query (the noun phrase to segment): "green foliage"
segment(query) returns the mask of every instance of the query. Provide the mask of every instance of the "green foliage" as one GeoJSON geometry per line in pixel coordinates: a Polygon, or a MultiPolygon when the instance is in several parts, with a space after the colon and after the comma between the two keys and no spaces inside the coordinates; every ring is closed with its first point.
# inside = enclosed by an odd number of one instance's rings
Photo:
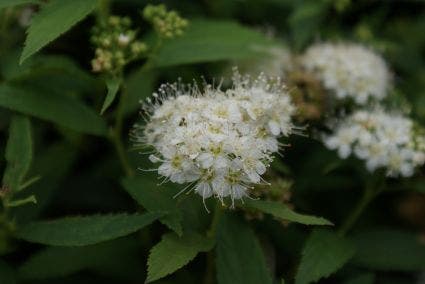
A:
{"type": "Polygon", "coordinates": [[[173,199],[174,191],[164,186],[159,187],[156,182],[151,179],[147,179],[141,177],[137,178],[127,178],[122,181],[123,186],[128,193],[142,206],[150,212],[155,212],[157,211],[166,212],[166,216],[160,218],[161,223],[167,226],[174,231],[180,236],[182,235],[182,225],[181,227],[182,216],[181,212],[178,208],[175,199],[173,199]]]}
{"type": "Polygon", "coordinates": [[[71,217],[49,221],[42,221],[30,223],[20,227],[17,233],[18,237],[28,241],[45,244],[59,246],[82,246],[89,245],[121,237],[135,232],[150,224],[162,215],[159,213],[146,213],[144,214],[121,214],[99,215],[83,217],[71,217]]]}
{"type": "Polygon", "coordinates": [[[306,215],[301,214],[297,213],[292,210],[286,205],[282,203],[278,202],[259,200],[253,200],[249,199],[245,201],[247,207],[259,210],[260,211],[274,216],[283,220],[288,221],[299,223],[307,225],[332,225],[332,223],[324,218],[306,215]]]}
{"type": "Polygon", "coordinates": [[[121,83],[121,79],[119,78],[108,78],[107,80],[106,78],[107,94],[102,107],[101,114],[103,114],[106,110],[113,102],[119,90],[121,83]]]}
{"type": "Polygon", "coordinates": [[[184,64],[223,60],[249,58],[262,55],[261,49],[268,46],[272,46],[273,42],[260,33],[246,28],[236,23],[225,21],[202,20],[193,20],[188,28],[182,36],[168,41],[158,51],[154,61],[155,66],[160,67],[165,67],[184,64]]]}
{"type": "Polygon", "coordinates": [[[259,242],[251,228],[236,216],[227,212],[222,218],[217,229],[216,252],[217,279],[219,284],[228,284],[237,283],[256,284],[258,283],[271,284],[272,280],[270,276],[270,271],[268,271],[263,253],[259,242]]]}
{"type": "Polygon", "coordinates": [[[38,4],[42,2],[39,0],[0,0],[0,9],[2,8],[19,5],[25,4],[32,3],[38,4]]]}
{"type": "Polygon", "coordinates": [[[9,267],[9,265],[7,263],[0,259],[0,279],[2,284],[13,284],[17,283],[15,278],[15,274],[11,267],[9,267]]]}
{"type": "Polygon", "coordinates": [[[126,238],[116,240],[94,245],[81,247],[48,247],[39,251],[31,256],[19,267],[19,271],[20,279],[25,280],[29,280],[53,278],[59,277],[75,273],[84,269],[95,269],[109,263],[115,263],[117,259],[122,262],[128,259],[128,255],[132,255],[137,247],[137,240],[126,238]]]}
{"type": "Polygon", "coordinates": [[[7,144],[5,156],[8,164],[3,177],[3,185],[13,192],[16,192],[20,190],[31,164],[33,153],[33,146],[30,121],[27,117],[21,116],[15,116],[12,120],[9,133],[9,138],[7,144]]]}
{"type": "Polygon", "coordinates": [[[96,135],[106,135],[107,129],[104,121],[92,110],[84,104],[76,99],[65,95],[61,95],[53,93],[43,93],[35,89],[21,88],[2,84],[0,87],[0,106],[7,108],[53,122],[80,132],[96,135]]]}
{"type": "Polygon", "coordinates": [[[335,272],[345,264],[355,253],[355,246],[348,240],[337,235],[331,231],[319,230],[314,230],[308,238],[304,247],[300,264],[296,277],[295,284],[306,284],[314,282],[335,272]]]}
{"type": "Polygon", "coordinates": [[[419,235],[402,231],[387,229],[376,230],[367,231],[356,234],[353,239],[358,249],[356,254],[352,261],[357,265],[371,269],[380,270],[418,271],[425,269],[425,246],[421,240],[419,235]]]}
{"type": "Polygon", "coordinates": [[[151,282],[167,276],[169,274],[174,272],[184,266],[197,256],[196,255],[200,252],[205,252],[211,250],[214,244],[214,241],[196,233],[188,232],[181,236],[171,233],[165,234],[160,242],[151,249],[148,261],[148,276],[146,282],[151,282]],[[172,252],[172,257],[170,257],[170,252],[172,252]]]}
{"type": "Polygon", "coordinates": [[[52,41],[58,37],[84,18],[93,11],[97,4],[97,0],[53,0],[43,6],[41,11],[32,19],[31,24],[27,32],[27,37],[20,61],[21,63],[52,41]]]}

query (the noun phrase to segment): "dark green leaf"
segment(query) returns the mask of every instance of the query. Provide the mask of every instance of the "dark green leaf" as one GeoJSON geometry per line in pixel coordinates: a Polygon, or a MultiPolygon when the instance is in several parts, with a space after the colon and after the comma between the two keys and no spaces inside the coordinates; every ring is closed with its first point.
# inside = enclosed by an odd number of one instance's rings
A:
{"type": "Polygon", "coordinates": [[[303,251],[300,265],[296,277],[295,284],[306,284],[314,282],[335,272],[345,264],[355,253],[355,248],[351,241],[345,239],[330,231],[320,230],[314,230],[307,240],[303,251]]]}
{"type": "Polygon", "coordinates": [[[1,284],[13,284],[17,283],[15,278],[15,274],[13,270],[7,263],[0,259],[0,276],[1,284]]]}
{"type": "Polygon", "coordinates": [[[253,284],[270,284],[272,283],[259,242],[250,227],[236,216],[227,212],[221,216],[222,218],[218,226],[217,231],[216,251],[217,253],[216,261],[217,271],[217,279],[219,284],[232,284],[236,283],[253,284]]]}
{"type": "Polygon", "coordinates": [[[121,78],[117,78],[113,77],[115,78],[110,78],[106,79],[107,93],[107,94],[102,107],[101,114],[103,114],[106,109],[112,104],[117,94],[120,87],[121,82],[121,78]]]}
{"type": "Polygon", "coordinates": [[[331,222],[321,217],[317,217],[313,216],[300,214],[293,211],[284,204],[279,202],[257,200],[245,199],[246,206],[259,210],[263,212],[288,221],[295,222],[307,225],[332,225],[331,222]]]}
{"type": "Polygon", "coordinates": [[[50,221],[44,221],[36,222],[25,225],[18,229],[17,234],[18,237],[28,241],[33,242],[59,246],[81,246],[93,244],[117,238],[133,233],[150,224],[162,215],[158,213],[146,213],[144,214],[136,214],[130,215],[126,214],[106,215],[99,215],[83,217],[72,217],[50,221]]]}
{"type": "Polygon", "coordinates": [[[20,279],[29,280],[59,277],[67,275],[86,269],[95,268],[106,263],[113,262],[122,261],[126,255],[131,254],[137,246],[137,241],[127,238],[120,239],[91,246],[77,247],[49,247],[38,252],[33,255],[23,263],[18,272],[20,279]]]}
{"type": "Polygon", "coordinates": [[[181,224],[182,216],[180,211],[177,207],[177,200],[173,199],[174,192],[163,186],[158,186],[154,180],[139,177],[141,178],[128,178],[123,180],[122,185],[127,191],[138,203],[151,212],[160,211],[168,214],[159,220],[180,236],[182,235],[182,228],[181,224]]]}
{"type": "Polygon", "coordinates": [[[6,150],[6,157],[7,165],[3,179],[3,184],[11,190],[15,192],[19,191],[22,184],[31,164],[33,153],[33,146],[30,121],[27,117],[21,116],[14,116],[11,122],[6,150]]]}
{"type": "Polygon", "coordinates": [[[213,240],[207,238],[195,233],[187,233],[180,237],[173,233],[169,233],[164,235],[161,241],[151,249],[148,261],[148,276],[146,282],[152,282],[174,272],[184,266],[197,256],[198,252],[203,252],[211,250],[214,244],[213,240]],[[170,256],[170,252],[172,252],[172,256],[170,256]]]}
{"type": "Polygon", "coordinates": [[[125,114],[134,112],[140,108],[140,101],[142,101],[146,98],[152,95],[154,88],[154,83],[158,75],[153,71],[146,72],[142,70],[138,70],[128,76],[125,83],[127,94],[127,99],[125,102],[125,114]]]}
{"type": "Polygon", "coordinates": [[[261,33],[242,26],[234,22],[226,21],[200,20],[193,20],[183,36],[167,41],[159,50],[154,62],[155,65],[159,67],[193,63],[207,62],[223,60],[249,58],[263,55],[261,50],[270,46],[273,43],[261,33]]]}
{"type": "Polygon", "coordinates": [[[383,230],[376,230],[359,233],[353,237],[358,249],[357,253],[353,259],[353,262],[358,265],[372,269],[379,270],[389,270],[412,271],[421,270],[425,269],[425,244],[420,240],[420,236],[411,233],[394,230],[387,229],[383,230]]]}
{"type": "Polygon", "coordinates": [[[20,61],[21,63],[26,59],[35,53],[50,42],[58,37],[84,18],[93,11],[97,4],[97,0],[53,0],[41,8],[43,9],[33,17],[31,24],[27,32],[27,37],[25,43],[24,49],[22,53],[20,61]]]}
{"type": "Polygon", "coordinates": [[[0,0],[0,9],[3,8],[11,6],[14,6],[24,4],[38,4],[42,2],[39,0],[0,0]]]}
{"type": "Polygon", "coordinates": [[[53,122],[65,127],[68,127],[74,130],[95,135],[105,135],[107,131],[106,124],[96,113],[81,102],[69,96],[50,93],[42,93],[38,91],[4,85],[0,85],[0,106],[53,122]]]}
{"type": "Polygon", "coordinates": [[[343,282],[345,283],[342,284],[374,284],[375,282],[375,275],[372,273],[363,273],[358,275],[357,275],[343,282]]]}

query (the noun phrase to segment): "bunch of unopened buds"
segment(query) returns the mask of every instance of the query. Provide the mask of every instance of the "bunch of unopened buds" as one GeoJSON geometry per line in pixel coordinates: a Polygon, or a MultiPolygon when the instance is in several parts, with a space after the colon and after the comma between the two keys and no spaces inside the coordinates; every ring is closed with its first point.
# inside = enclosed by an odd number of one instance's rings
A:
{"type": "Polygon", "coordinates": [[[148,50],[146,44],[136,39],[137,31],[130,28],[131,22],[130,18],[126,17],[110,16],[107,21],[101,23],[93,28],[91,40],[96,48],[95,53],[95,57],[92,61],[92,68],[94,72],[104,72],[113,74],[121,71],[126,64],[143,56],[143,54],[148,50]]]}
{"type": "Polygon", "coordinates": [[[336,150],[341,158],[347,158],[350,154],[354,154],[358,158],[366,161],[366,167],[371,173],[380,168],[385,169],[387,176],[399,176],[408,177],[413,175],[415,168],[425,163],[425,138],[424,133],[420,129],[416,128],[412,120],[398,113],[388,113],[376,107],[368,110],[359,110],[348,116],[334,126],[335,130],[333,134],[324,137],[324,143],[328,148],[336,150]]]}
{"type": "Polygon", "coordinates": [[[184,30],[188,25],[188,21],[180,16],[178,12],[174,11],[167,11],[166,6],[161,4],[159,5],[147,5],[143,11],[143,15],[144,19],[151,23],[157,33],[161,37],[170,39],[183,34],[184,30]]]}
{"type": "Polygon", "coordinates": [[[136,145],[148,145],[154,149],[154,154],[150,154],[150,161],[161,164],[156,171],[168,181],[181,184],[188,183],[186,189],[191,188],[205,199],[213,195],[223,202],[223,198],[230,197],[233,207],[235,199],[241,199],[249,194],[249,190],[256,184],[268,184],[262,178],[273,159],[273,154],[278,152],[284,145],[277,140],[280,136],[288,136],[297,131],[291,121],[295,109],[284,86],[278,78],[272,79],[262,75],[253,80],[247,76],[241,76],[235,69],[232,81],[234,86],[224,91],[219,86],[205,85],[202,89],[196,85],[186,85],[179,83],[164,85],[144,103],[142,113],[145,113],[146,124],[135,126],[133,134],[136,145]]]}

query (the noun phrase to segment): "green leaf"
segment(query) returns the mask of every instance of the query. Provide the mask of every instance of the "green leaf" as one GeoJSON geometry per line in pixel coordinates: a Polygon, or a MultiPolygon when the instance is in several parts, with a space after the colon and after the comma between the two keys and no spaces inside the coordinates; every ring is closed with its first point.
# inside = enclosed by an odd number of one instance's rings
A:
{"type": "Polygon", "coordinates": [[[303,251],[300,265],[296,277],[295,284],[306,284],[314,282],[335,272],[345,264],[355,253],[355,247],[352,242],[339,236],[331,231],[321,230],[314,230],[307,240],[303,251]]]}
{"type": "Polygon", "coordinates": [[[21,116],[14,116],[11,122],[9,133],[9,137],[6,148],[6,157],[7,165],[3,179],[3,184],[9,188],[12,192],[17,192],[22,184],[31,164],[33,153],[33,146],[30,121],[27,117],[21,116]]]}
{"type": "Polygon", "coordinates": [[[50,42],[58,37],[84,18],[93,11],[97,4],[97,0],[53,0],[41,8],[41,11],[34,16],[28,29],[24,49],[22,53],[20,61],[21,63],[50,42]]]}
{"type": "Polygon", "coordinates": [[[13,270],[7,263],[0,259],[0,276],[1,284],[13,284],[17,283],[15,278],[15,274],[13,270]]]}
{"type": "Polygon", "coordinates": [[[127,95],[127,99],[125,101],[125,108],[124,112],[127,114],[134,112],[140,108],[140,101],[142,101],[146,98],[152,95],[154,91],[154,83],[157,77],[157,73],[152,70],[147,71],[145,70],[139,69],[128,76],[125,83],[127,95]]]}
{"type": "Polygon", "coordinates": [[[30,203],[36,204],[37,202],[36,197],[33,195],[31,195],[27,197],[22,199],[17,199],[9,201],[6,203],[8,207],[17,207],[30,203]]]}
{"type": "Polygon", "coordinates": [[[18,237],[31,242],[60,246],[83,246],[98,243],[127,235],[133,233],[150,224],[163,214],[157,213],[146,213],[144,214],[136,214],[130,215],[126,214],[106,215],[99,215],[83,217],[71,217],[50,221],[41,221],[27,224],[17,230],[18,237]]]}
{"type": "Polygon", "coordinates": [[[256,209],[265,213],[270,214],[278,218],[288,221],[295,222],[307,225],[333,225],[331,222],[321,217],[317,217],[313,216],[300,214],[293,211],[284,204],[279,202],[255,200],[248,199],[244,201],[248,207],[256,209]]]}
{"type": "Polygon", "coordinates": [[[0,9],[3,8],[11,6],[15,6],[23,4],[38,4],[42,2],[39,0],[0,0],[0,9]]]}
{"type": "Polygon", "coordinates": [[[272,282],[259,242],[250,227],[236,216],[230,213],[223,214],[217,229],[216,252],[217,279],[219,284],[232,284],[236,283],[253,284],[271,284],[272,282]]]}
{"type": "Polygon", "coordinates": [[[411,271],[417,271],[425,269],[425,244],[420,240],[420,236],[412,233],[388,229],[378,229],[359,233],[353,237],[353,240],[356,244],[358,249],[357,253],[353,259],[353,263],[360,266],[376,270],[388,270],[411,271]]]}
{"type": "Polygon", "coordinates": [[[117,94],[121,84],[121,78],[117,78],[113,77],[115,78],[110,78],[106,79],[106,83],[107,89],[108,90],[107,95],[105,99],[102,107],[101,114],[103,114],[106,110],[113,102],[117,94]]]}
{"type": "Polygon", "coordinates": [[[375,282],[375,275],[372,273],[364,273],[357,275],[343,282],[343,284],[374,284],[375,282]]]}
{"type": "Polygon", "coordinates": [[[96,135],[106,135],[107,131],[105,122],[91,109],[81,102],[69,96],[50,93],[42,93],[34,89],[30,90],[26,88],[21,88],[5,85],[0,85],[0,106],[7,108],[53,122],[80,132],[96,135]]]}
{"type": "Polygon", "coordinates": [[[215,61],[222,60],[250,58],[263,55],[263,50],[274,43],[261,33],[242,26],[237,23],[229,21],[205,20],[192,20],[188,28],[185,32],[183,36],[170,40],[161,46],[153,63],[158,67],[171,66],[175,65],[215,61]]]}
{"type": "Polygon", "coordinates": [[[104,264],[116,261],[121,261],[130,254],[134,252],[137,247],[137,240],[126,238],[116,240],[94,245],[81,247],[48,247],[39,251],[27,259],[18,270],[19,278],[23,280],[28,280],[54,278],[69,275],[82,270],[96,268],[104,264]]]}
{"type": "Polygon", "coordinates": [[[152,282],[174,272],[184,266],[196,257],[199,252],[205,252],[211,250],[214,244],[213,240],[202,236],[196,233],[187,233],[180,237],[173,233],[169,233],[164,235],[161,241],[151,249],[148,261],[148,276],[146,282],[152,282]],[[170,252],[172,252],[172,257],[170,257],[170,252]]]}
{"type": "Polygon", "coordinates": [[[182,216],[180,211],[177,206],[177,200],[173,199],[173,196],[175,192],[163,186],[158,186],[155,181],[147,178],[138,178],[127,178],[122,181],[123,186],[130,195],[142,206],[151,212],[159,211],[168,213],[163,217],[159,221],[174,231],[180,236],[182,235],[182,225],[181,227],[182,216]]]}

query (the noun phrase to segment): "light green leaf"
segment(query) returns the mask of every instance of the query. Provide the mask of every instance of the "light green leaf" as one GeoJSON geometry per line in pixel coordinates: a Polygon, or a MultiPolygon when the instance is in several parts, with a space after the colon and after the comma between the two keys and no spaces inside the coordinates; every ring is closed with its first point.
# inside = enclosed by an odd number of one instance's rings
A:
{"type": "Polygon", "coordinates": [[[117,238],[133,233],[150,224],[163,214],[158,213],[147,213],[143,214],[136,214],[130,215],[126,214],[106,215],[99,215],[83,217],[72,217],[60,219],[52,221],[41,221],[32,223],[25,225],[18,229],[17,236],[27,241],[58,246],[83,246],[97,243],[117,238]]]}
{"type": "Polygon", "coordinates": [[[331,222],[321,217],[317,217],[313,216],[300,214],[293,211],[284,204],[279,202],[255,200],[248,199],[244,201],[247,206],[261,211],[265,213],[270,214],[278,218],[288,221],[295,222],[307,225],[333,225],[331,222]]]}
{"type": "Polygon", "coordinates": [[[0,276],[1,284],[13,284],[17,283],[15,278],[15,274],[13,270],[7,263],[0,259],[0,276]]]}
{"type": "Polygon", "coordinates": [[[352,242],[339,236],[331,231],[321,230],[314,230],[307,240],[303,250],[301,261],[296,277],[295,284],[306,284],[314,282],[335,272],[343,266],[355,253],[355,247],[352,242]]]}
{"type": "Polygon", "coordinates": [[[94,111],[78,100],[68,96],[50,93],[42,93],[34,89],[30,90],[25,88],[21,88],[5,85],[0,85],[0,106],[7,108],[53,122],[80,132],[96,135],[106,135],[107,131],[105,122],[94,111]]]}
{"type": "Polygon", "coordinates": [[[33,17],[31,24],[27,32],[27,37],[25,43],[24,49],[22,53],[20,61],[21,63],[36,52],[68,30],[78,22],[85,18],[89,14],[93,11],[97,4],[97,0],[52,0],[42,8],[40,12],[33,17]]]}
{"type": "Polygon", "coordinates": [[[188,28],[185,32],[183,36],[170,40],[161,46],[153,63],[158,67],[171,66],[175,65],[216,61],[223,60],[249,58],[263,55],[263,50],[274,43],[261,33],[242,26],[237,23],[229,21],[205,20],[192,20],[188,28]]]}
{"type": "Polygon", "coordinates": [[[14,6],[24,4],[38,4],[42,2],[39,0],[0,0],[0,9],[3,8],[11,6],[14,6]]]}
{"type": "Polygon", "coordinates": [[[106,109],[112,104],[117,94],[120,87],[121,81],[122,81],[121,78],[117,78],[113,77],[115,78],[110,78],[106,79],[106,83],[107,89],[108,90],[107,95],[105,99],[102,107],[101,114],[103,114],[106,109]]]}
{"type": "Polygon", "coordinates": [[[425,244],[420,240],[420,236],[412,233],[388,229],[374,230],[359,233],[353,237],[353,240],[356,244],[358,249],[357,253],[353,259],[354,264],[376,270],[418,271],[425,269],[425,244]]]}
{"type": "Polygon", "coordinates": [[[65,276],[86,269],[96,268],[101,265],[114,262],[121,261],[134,252],[137,247],[137,241],[129,238],[122,238],[116,240],[94,245],[81,247],[48,247],[36,253],[27,259],[18,270],[20,279],[24,280],[28,280],[52,278],[65,276]]]}
{"type": "Polygon", "coordinates": [[[181,227],[182,216],[180,211],[177,206],[177,201],[173,197],[175,192],[164,186],[158,186],[156,182],[148,178],[140,178],[130,178],[124,179],[122,183],[127,192],[142,206],[151,212],[159,211],[168,213],[164,217],[160,218],[160,222],[167,226],[174,231],[180,236],[182,235],[182,225],[181,227]]]}
{"type": "Polygon", "coordinates": [[[14,116],[11,122],[9,133],[9,137],[6,148],[6,155],[7,166],[3,178],[3,184],[9,188],[12,192],[17,192],[22,184],[31,164],[33,153],[33,146],[30,121],[27,117],[21,116],[14,116]]]}
{"type": "Polygon", "coordinates": [[[202,236],[196,233],[187,233],[180,237],[173,233],[169,233],[164,235],[161,241],[151,249],[148,261],[148,276],[146,282],[152,282],[174,272],[184,266],[197,256],[198,252],[205,252],[211,250],[214,244],[213,240],[202,236]],[[172,256],[170,258],[170,252],[172,252],[172,256]]]}
{"type": "Polygon", "coordinates": [[[217,279],[219,284],[232,284],[236,283],[253,284],[271,284],[272,281],[267,268],[264,256],[258,241],[250,227],[236,216],[229,213],[223,214],[217,229],[216,254],[217,279]]]}

